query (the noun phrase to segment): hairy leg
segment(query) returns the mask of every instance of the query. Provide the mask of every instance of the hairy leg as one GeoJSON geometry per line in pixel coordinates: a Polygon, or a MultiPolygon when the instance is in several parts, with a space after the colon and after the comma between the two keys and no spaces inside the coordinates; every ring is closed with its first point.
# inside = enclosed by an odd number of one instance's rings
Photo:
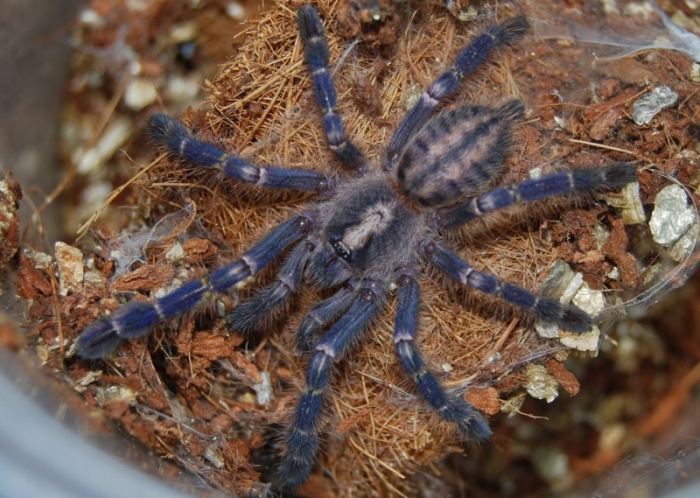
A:
{"type": "Polygon", "coordinates": [[[91,359],[100,358],[110,353],[123,339],[134,339],[147,334],[158,321],[174,318],[192,308],[213,293],[223,292],[262,270],[284,250],[312,230],[316,220],[310,212],[293,217],[275,228],[260,242],[242,255],[241,259],[224,267],[201,279],[190,282],[168,294],[152,302],[131,302],[122,306],[111,315],[98,319],[82,331],[77,341],[76,349],[79,356],[91,359]]]}
{"type": "Polygon", "coordinates": [[[404,369],[416,384],[421,394],[434,410],[442,416],[445,420],[456,423],[463,435],[471,441],[482,441],[490,437],[491,432],[486,421],[481,413],[463,399],[449,395],[440,385],[433,373],[427,367],[415,342],[418,326],[419,294],[419,285],[411,275],[405,273],[397,278],[398,288],[398,304],[394,332],[394,340],[397,352],[404,369]]]}
{"type": "Polygon", "coordinates": [[[304,269],[310,255],[314,248],[313,244],[307,239],[296,246],[280,269],[276,276],[275,282],[259,291],[249,299],[237,305],[228,316],[228,321],[232,329],[245,334],[255,331],[264,330],[285,308],[292,293],[296,292],[302,280],[304,269]]]}
{"type": "Polygon", "coordinates": [[[286,436],[286,449],[282,456],[279,472],[281,483],[284,487],[295,488],[304,483],[312,470],[320,444],[318,428],[323,410],[323,398],[328,387],[333,363],[340,358],[353,341],[370,322],[383,305],[383,289],[375,282],[367,281],[362,284],[359,294],[348,310],[330,329],[316,347],[307,371],[306,386],[286,436]]]}
{"type": "Polygon", "coordinates": [[[466,202],[451,208],[443,209],[438,212],[439,224],[444,227],[454,227],[468,222],[491,211],[503,208],[518,203],[539,200],[568,193],[581,194],[589,194],[602,191],[617,190],[627,184],[636,181],[636,169],[631,163],[613,163],[600,168],[582,169],[559,172],[526,181],[512,187],[500,187],[473,198],[466,202]]]}
{"type": "Polygon", "coordinates": [[[328,70],[329,48],[324,35],[323,24],[316,10],[310,5],[304,5],[298,9],[297,21],[301,37],[304,44],[305,59],[311,70],[317,102],[324,114],[323,121],[329,146],[334,153],[349,170],[361,173],[367,166],[367,162],[361,151],[346,137],[340,116],[337,111],[337,96],[328,70]]]}
{"type": "Polygon", "coordinates": [[[324,175],[317,172],[300,168],[256,167],[241,157],[227,153],[223,150],[211,144],[195,139],[189,131],[178,121],[164,114],[154,114],[149,118],[148,129],[151,137],[166,148],[168,152],[195,166],[210,167],[220,170],[230,177],[251,184],[271,188],[283,188],[297,190],[317,192],[324,192],[332,187],[332,181],[324,175]]]}
{"type": "Polygon", "coordinates": [[[495,295],[514,305],[534,314],[545,323],[550,323],[569,331],[580,333],[590,330],[592,323],[591,317],[581,309],[573,305],[563,305],[557,298],[542,297],[512,284],[503,281],[494,276],[475,270],[456,254],[443,246],[431,241],[422,244],[421,250],[428,260],[437,266],[453,279],[463,284],[479,290],[488,294],[495,295]]]}

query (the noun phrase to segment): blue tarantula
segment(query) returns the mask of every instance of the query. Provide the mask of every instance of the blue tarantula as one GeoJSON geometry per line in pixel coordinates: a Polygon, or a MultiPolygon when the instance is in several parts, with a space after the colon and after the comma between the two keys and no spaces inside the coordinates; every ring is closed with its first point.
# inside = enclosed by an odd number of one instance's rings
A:
{"type": "Polygon", "coordinates": [[[237,260],[152,302],[130,302],[87,327],[77,340],[77,353],[84,358],[103,358],[123,340],[145,336],[158,321],[174,318],[216,293],[223,293],[253,277],[285,251],[289,251],[274,282],[234,308],[228,318],[231,328],[244,334],[264,327],[270,318],[284,313],[291,296],[299,290],[305,279],[321,287],[337,289],[334,295],[311,308],[301,323],[296,340],[300,350],[311,353],[304,390],[287,434],[279,472],[281,485],[292,488],[304,483],[311,471],[320,445],[318,428],[334,362],[341,357],[380,312],[394,289],[398,297],[393,339],[400,362],[424,399],[444,419],[454,423],[469,441],[483,441],[492,434],[484,417],[461,397],[444,390],[426,364],[416,345],[420,296],[417,274],[432,265],[457,282],[500,298],[546,322],[579,334],[591,329],[591,317],[575,306],[562,304],[555,298],[543,297],[475,269],[442,243],[441,232],[510,205],[571,193],[584,194],[616,189],[636,179],[634,166],[621,162],[598,168],[555,172],[511,187],[485,188],[501,173],[510,145],[512,123],[521,119],[525,106],[515,99],[494,108],[472,105],[446,111],[430,119],[436,108],[459,88],[460,82],[498,48],[515,44],[529,28],[524,17],[515,17],[480,33],[458,56],[454,64],[425,91],[394,134],[381,167],[373,169],[360,150],[345,136],[328,67],[329,52],[321,19],[314,8],[306,4],[298,10],[298,24],[330,148],[347,170],[341,180],[307,169],[254,166],[247,161],[193,137],[183,125],[160,113],[149,118],[149,133],[171,154],[194,165],[219,169],[232,178],[263,187],[317,192],[319,201],[275,228],[237,260]]]}

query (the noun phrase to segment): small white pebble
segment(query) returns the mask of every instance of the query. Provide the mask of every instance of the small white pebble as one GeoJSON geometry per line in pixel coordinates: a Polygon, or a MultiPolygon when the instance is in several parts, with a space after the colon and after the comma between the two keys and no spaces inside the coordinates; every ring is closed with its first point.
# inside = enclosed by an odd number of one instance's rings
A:
{"type": "Polygon", "coordinates": [[[174,25],[171,29],[168,36],[169,42],[175,45],[191,41],[197,38],[199,31],[197,23],[193,21],[187,21],[174,25]]]}
{"type": "Polygon", "coordinates": [[[623,6],[623,14],[627,16],[639,16],[644,19],[648,19],[654,14],[654,10],[649,4],[649,2],[631,2],[623,6]]]}
{"type": "Polygon", "coordinates": [[[582,282],[581,286],[572,299],[573,304],[574,304],[590,315],[595,316],[601,313],[605,306],[605,299],[602,290],[595,290],[590,288],[587,283],[582,282]]]}
{"type": "Polygon", "coordinates": [[[598,447],[604,452],[617,451],[624,444],[624,440],[628,433],[626,424],[622,423],[615,423],[603,426],[600,435],[598,442],[598,447]]]}
{"type": "Polygon", "coordinates": [[[695,248],[698,241],[698,224],[696,221],[687,232],[669,248],[668,252],[672,259],[679,262],[690,256],[695,248]]]}
{"type": "Polygon", "coordinates": [[[558,397],[558,382],[550,375],[545,367],[541,365],[529,364],[525,370],[526,381],[524,385],[529,395],[537,399],[545,399],[549,404],[558,397]]]}
{"type": "Polygon", "coordinates": [[[223,469],[225,465],[225,461],[221,454],[215,447],[211,446],[207,446],[205,450],[204,455],[205,459],[211,463],[215,468],[219,469],[223,469]]]}
{"type": "Polygon", "coordinates": [[[80,196],[81,200],[77,212],[77,219],[82,220],[88,219],[91,216],[104,205],[105,199],[109,196],[113,189],[111,183],[107,182],[96,182],[84,188],[80,196]]]}
{"type": "Polygon", "coordinates": [[[104,290],[105,286],[105,280],[100,271],[90,270],[85,273],[83,278],[84,286],[93,289],[104,290]]]}
{"type": "Polygon", "coordinates": [[[700,83],[700,63],[696,62],[692,62],[694,63],[691,65],[690,74],[690,78],[692,82],[696,83],[700,83]]]}
{"type": "Polygon", "coordinates": [[[638,182],[633,182],[624,186],[621,190],[624,202],[622,209],[622,213],[623,222],[627,225],[644,223],[646,221],[646,217],[640,195],[640,187],[638,182]]]}
{"type": "Polygon", "coordinates": [[[163,94],[169,100],[179,104],[186,105],[194,101],[198,96],[200,92],[200,87],[197,78],[188,78],[176,76],[168,79],[163,94]]]}
{"type": "Polygon", "coordinates": [[[583,276],[581,272],[577,272],[569,282],[569,283],[562,294],[560,298],[560,302],[564,304],[571,302],[583,286],[586,285],[583,280],[583,276]]]}
{"type": "Polygon", "coordinates": [[[127,0],[126,4],[128,9],[133,12],[141,12],[145,10],[150,6],[151,2],[150,0],[127,0]]]}
{"type": "Polygon", "coordinates": [[[606,14],[619,14],[619,11],[617,7],[616,2],[615,0],[604,0],[602,1],[603,7],[603,9],[606,14]]]}
{"type": "Polygon", "coordinates": [[[99,379],[103,372],[102,370],[96,370],[94,371],[88,371],[79,381],[78,379],[77,385],[85,387],[99,379]]]}
{"type": "Polygon", "coordinates": [[[612,195],[602,195],[601,198],[610,206],[620,209],[623,222],[627,225],[631,225],[643,223],[647,220],[642,203],[640,193],[640,187],[638,182],[632,182],[622,187],[621,192],[622,196],[612,195]]]}
{"type": "Polygon", "coordinates": [[[632,117],[636,124],[641,126],[650,123],[653,118],[662,110],[674,105],[678,99],[678,95],[671,88],[664,86],[658,86],[648,93],[639,98],[633,105],[632,117]]]}
{"type": "Polygon", "coordinates": [[[139,111],[156,102],[157,98],[157,91],[153,83],[148,79],[139,77],[131,79],[125,90],[123,100],[125,105],[132,110],[139,111]]]}
{"type": "Polygon", "coordinates": [[[133,125],[131,120],[125,117],[121,117],[117,116],[108,124],[94,147],[86,151],[79,160],[77,169],[79,174],[86,174],[94,171],[103,165],[131,136],[133,132],[133,125]]]}
{"type": "Polygon", "coordinates": [[[81,290],[83,285],[83,274],[84,276],[82,257],[82,252],[78,249],[59,241],[55,243],[55,251],[59,274],[59,294],[64,297],[70,292],[77,292],[81,290]]]}
{"type": "Polygon", "coordinates": [[[403,94],[402,101],[402,106],[405,110],[409,110],[413,108],[417,104],[423,92],[423,88],[416,84],[414,84],[403,94]]]}
{"type": "Polygon", "coordinates": [[[235,20],[242,21],[245,17],[245,10],[242,5],[238,2],[234,1],[229,1],[231,2],[227,2],[225,9],[226,15],[235,20]]]}
{"type": "Polygon", "coordinates": [[[26,257],[33,260],[35,268],[47,270],[52,266],[53,262],[53,258],[48,254],[30,249],[24,249],[23,252],[26,257]]]}
{"type": "Polygon", "coordinates": [[[537,179],[541,177],[543,172],[542,173],[542,168],[538,166],[533,168],[528,171],[528,176],[532,179],[537,179]]]}
{"type": "Polygon", "coordinates": [[[267,406],[274,397],[274,395],[271,384],[271,380],[269,372],[263,370],[260,374],[262,378],[262,382],[254,384],[253,388],[256,394],[256,403],[262,406],[267,406]]]}
{"type": "Polygon", "coordinates": [[[135,60],[128,63],[127,70],[128,74],[132,75],[133,76],[137,76],[141,73],[143,68],[139,60],[135,60]]]}
{"type": "Polygon", "coordinates": [[[582,333],[577,333],[561,330],[559,334],[559,339],[561,344],[570,348],[582,351],[589,351],[593,352],[597,351],[600,340],[600,330],[595,324],[590,331],[582,333]]]}
{"type": "Polygon", "coordinates": [[[694,206],[689,205],[686,191],[681,187],[674,184],[666,187],[658,193],[654,202],[655,206],[649,223],[649,227],[652,233],[654,241],[662,245],[667,246],[679,240],[690,228],[696,221],[697,212],[694,206]]]}
{"type": "Polygon", "coordinates": [[[90,27],[96,27],[101,26],[104,22],[104,18],[98,14],[95,10],[91,9],[84,9],[79,16],[79,20],[80,24],[90,27]]]}
{"type": "Polygon", "coordinates": [[[573,479],[568,457],[559,447],[542,445],[534,450],[532,460],[539,473],[545,480],[549,482],[553,489],[566,489],[570,487],[573,479]]]}
{"type": "Polygon", "coordinates": [[[178,241],[165,253],[165,259],[170,263],[181,261],[185,257],[185,252],[183,246],[178,241]]]}
{"type": "Polygon", "coordinates": [[[172,292],[178,288],[181,287],[184,282],[178,278],[174,278],[169,284],[156,290],[153,294],[154,298],[158,299],[172,292]]]}

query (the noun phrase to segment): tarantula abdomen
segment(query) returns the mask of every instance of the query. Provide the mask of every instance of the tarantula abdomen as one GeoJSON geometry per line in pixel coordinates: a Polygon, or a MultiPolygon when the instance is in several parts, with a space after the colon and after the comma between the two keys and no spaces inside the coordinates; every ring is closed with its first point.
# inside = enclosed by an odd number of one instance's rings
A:
{"type": "Polygon", "coordinates": [[[398,183],[403,193],[421,206],[434,207],[462,201],[483,191],[502,170],[510,149],[512,124],[522,118],[525,108],[519,100],[512,100],[496,108],[481,106],[466,106],[444,112],[426,124],[409,143],[399,159],[397,170],[398,183]]]}

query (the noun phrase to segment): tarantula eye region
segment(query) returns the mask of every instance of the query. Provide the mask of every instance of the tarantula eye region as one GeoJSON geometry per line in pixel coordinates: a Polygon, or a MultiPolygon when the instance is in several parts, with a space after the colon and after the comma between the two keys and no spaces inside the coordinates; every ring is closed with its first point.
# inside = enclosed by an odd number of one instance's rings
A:
{"type": "Polygon", "coordinates": [[[349,260],[352,254],[345,244],[340,240],[331,241],[331,245],[337,255],[341,258],[345,260],[349,260]]]}

